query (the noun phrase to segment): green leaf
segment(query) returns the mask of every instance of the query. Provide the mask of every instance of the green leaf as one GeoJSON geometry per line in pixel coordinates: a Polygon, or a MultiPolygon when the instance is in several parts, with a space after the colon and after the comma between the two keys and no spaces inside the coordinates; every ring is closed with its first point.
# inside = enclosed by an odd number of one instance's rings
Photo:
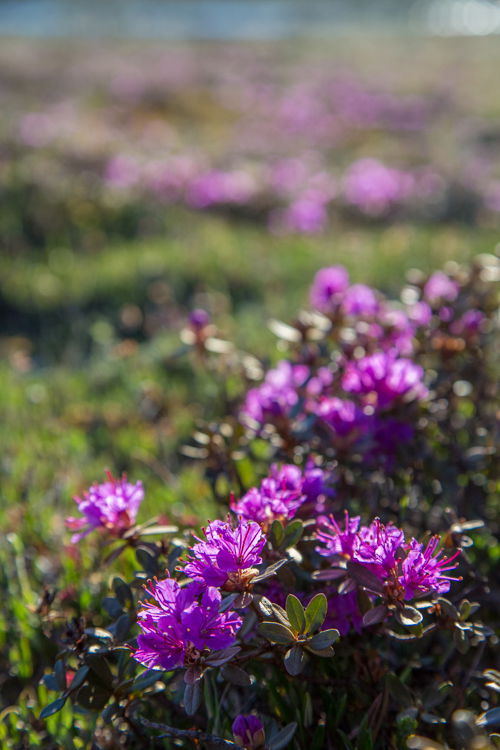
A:
{"type": "Polygon", "coordinates": [[[184,692],[184,706],[186,713],[190,716],[194,715],[198,709],[201,703],[202,692],[201,691],[201,680],[198,680],[191,684],[186,684],[184,692]]]}
{"type": "Polygon", "coordinates": [[[496,727],[500,726],[500,707],[496,707],[487,711],[479,716],[476,721],[477,724],[482,727],[496,727]]]}
{"type": "Polygon", "coordinates": [[[54,675],[60,690],[66,690],[66,669],[64,661],[62,659],[58,659],[55,664],[54,669],[54,675]]]}
{"type": "Polygon", "coordinates": [[[283,546],[286,549],[290,547],[295,546],[301,538],[303,533],[303,522],[297,519],[297,520],[291,522],[285,529],[284,535],[283,546]]]}
{"type": "Polygon", "coordinates": [[[313,654],[320,657],[325,658],[329,658],[334,656],[335,652],[332,646],[329,646],[323,649],[315,649],[306,643],[305,648],[313,654]]]}
{"type": "Polygon", "coordinates": [[[113,676],[109,666],[104,656],[91,653],[86,655],[85,660],[86,664],[88,665],[99,680],[106,688],[110,688],[113,682],[113,676]]]}
{"type": "Polygon", "coordinates": [[[84,708],[96,711],[101,710],[105,706],[112,693],[101,684],[94,683],[92,684],[87,683],[82,686],[78,692],[77,697],[77,703],[84,708]]]}
{"type": "Polygon", "coordinates": [[[411,606],[407,605],[399,609],[396,610],[396,618],[400,624],[406,627],[413,627],[417,626],[422,622],[423,618],[422,614],[415,608],[411,606]]]}
{"type": "Polygon", "coordinates": [[[381,622],[387,617],[388,611],[386,605],[378,605],[380,606],[373,607],[367,611],[365,613],[363,617],[363,626],[368,627],[377,624],[381,622]]]}
{"type": "Polygon", "coordinates": [[[40,719],[45,719],[51,716],[61,710],[65,704],[67,698],[63,697],[60,697],[48,705],[43,708],[40,714],[40,719]]]}
{"type": "Polygon", "coordinates": [[[226,681],[238,686],[245,687],[249,687],[251,684],[251,679],[247,672],[235,665],[231,664],[226,664],[221,671],[222,676],[226,681]]]}
{"type": "Polygon", "coordinates": [[[292,722],[286,726],[279,732],[273,737],[272,737],[268,743],[269,750],[281,750],[289,744],[293,737],[297,728],[297,722],[292,722]]]}
{"type": "Polygon", "coordinates": [[[294,631],[301,634],[304,630],[306,623],[304,608],[298,598],[292,594],[288,594],[286,601],[286,612],[291,625],[294,631]]]}
{"type": "Polygon", "coordinates": [[[84,665],[78,669],[75,673],[70,685],[68,689],[68,693],[77,689],[82,685],[86,678],[90,670],[90,667],[84,665]]]}
{"type": "Polygon", "coordinates": [[[280,547],[285,537],[285,534],[283,526],[278,520],[274,520],[272,523],[269,535],[270,541],[274,548],[280,547]]]}
{"type": "Polygon", "coordinates": [[[134,600],[133,594],[130,586],[119,577],[115,577],[112,583],[113,589],[117,598],[122,606],[125,606],[129,604],[133,604],[134,600]]]}
{"type": "Polygon", "coordinates": [[[290,561],[287,559],[282,559],[277,561],[269,566],[261,573],[252,579],[254,583],[262,581],[268,578],[277,573],[278,570],[284,565],[290,561]]]}
{"type": "Polygon", "coordinates": [[[295,676],[301,673],[306,663],[306,656],[302,647],[298,646],[294,646],[288,650],[284,658],[284,663],[286,670],[290,675],[295,676]]]}
{"type": "Polygon", "coordinates": [[[379,578],[375,574],[370,571],[363,565],[354,561],[349,561],[347,564],[347,570],[350,577],[357,584],[375,593],[382,594],[383,592],[383,586],[379,578]]]}
{"type": "Polygon", "coordinates": [[[271,642],[286,645],[295,642],[295,638],[291,629],[280,623],[268,622],[263,622],[258,625],[259,632],[271,642]]]}
{"type": "Polygon", "coordinates": [[[337,641],[340,636],[339,630],[334,629],[330,629],[321,632],[312,637],[307,643],[308,647],[313,649],[322,650],[327,648],[337,641]]]}
{"type": "Polygon", "coordinates": [[[306,627],[305,632],[309,633],[313,633],[321,627],[326,617],[328,605],[326,597],[323,593],[317,593],[311,600],[307,606],[305,611],[306,627]]]}

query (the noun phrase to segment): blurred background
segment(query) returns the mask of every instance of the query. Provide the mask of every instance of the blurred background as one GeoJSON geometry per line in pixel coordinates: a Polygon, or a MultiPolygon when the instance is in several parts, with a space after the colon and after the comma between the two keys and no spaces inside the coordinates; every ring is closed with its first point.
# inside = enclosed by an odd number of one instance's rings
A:
{"type": "Polygon", "coordinates": [[[355,280],[373,283],[389,293],[400,286],[407,270],[416,266],[428,270],[496,249],[500,211],[500,99],[493,82],[500,60],[500,5],[484,0],[353,1],[331,0],[98,0],[0,0],[0,90],[2,98],[0,129],[0,239],[3,266],[0,281],[2,407],[6,418],[1,457],[8,515],[22,494],[29,519],[31,493],[49,498],[48,507],[66,507],[69,495],[108,464],[118,470],[129,468],[135,452],[176,466],[178,448],[198,418],[209,416],[208,382],[196,387],[184,359],[170,361],[190,309],[206,307],[222,334],[258,356],[271,356],[273,337],[265,325],[270,316],[289,317],[305,300],[312,276],[320,266],[345,262],[355,280]]]}
{"type": "MultiPolygon", "coordinates": [[[[388,293],[398,289],[412,266],[428,270],[496,250],[500,209],[500,99],[493,82],[500,60],[500,5],[484,0],[353,1],[333,0],[98,0],[0,0],[0,191],[0,242],[3,263],[0,281],[2,411],[5,415],[1,466],[5,483],[4,524],[10,527],[23,499],[23,518],[32,520],[38,544],[59,523],[73,493],[100,474],[103,466],[140,472],[155,484],[159,464],[177,471],[179,448],[198,419],[210,417],[210,381],[196,382],[186,359],[173,357],[190,309],[207,308],[221,334],[260,357],[274,357],[274,339],[265,322],[272,316],[288,318],[307,300],[307,288],[318,267],[345,262],[354,280],[375,284],[388,293]],[[46,499],[47,518],[37,513],[41,498],[46,499]]],[[[198,481],[195,469],[189,469],[186,481],[198,481]]],[[[182,500],[189,507],[191,489],[182,500]]]]}

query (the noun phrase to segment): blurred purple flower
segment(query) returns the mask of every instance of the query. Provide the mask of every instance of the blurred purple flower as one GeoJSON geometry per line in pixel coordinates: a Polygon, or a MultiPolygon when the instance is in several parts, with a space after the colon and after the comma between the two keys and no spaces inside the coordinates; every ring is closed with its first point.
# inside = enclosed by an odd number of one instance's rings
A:
{"type": "Polygon", "coordinates": [[[373,316],[379,311],[379,304],[374,290],[363,284],[354,284],[345,291],[342,298],[342,308],[345,314],[352,316],[373,316]]]}
{"type": "Polygon", "coordinates": [[[353,163],[348,169],[343,180],[343,191],[346,202],[354,206],[367,215],[377,217],[386,214],[397,205],[402,203],[410,197],[414,188],[414,179],[411,173],[388,167],[376,159],[366,158],[353,163]]]}
{"type": "Polygon", "coordinates": [[[457,282],[451,279],[448,275],[441,271],[436,271],[430,276],[425,285],[423,290],[423,294],[426,301],[433,305],[442,302],[452,302],[457,298],[459,291],[459,286],[457,282]]]}
{"type": "Polygon", "coordinates": [[[67,527],[73,530],[85,529],[80,533],[73,535],[71,540],[74,544],[93,530],[100,527],[105,528],[117,535],[134,524],[140,504],[144,498],[143,484],[139,481],[134,484],[128,482],[125,474],[120,480],[115,478],[108,471],[108,481],[101,484],[96,484],[90,487],[88,491],[84,493],[83,498],[75,497],[79,512],[83,514],[83,518],[67,517],[66,522],[67,527]]]}
{"type": "Polygon", "coordinates": [[[305,365],[291,363],[287,361],[280,361],[276,367],[268,371],[262,384],[248,391],[242,409],[243,419],[248,422],[244,417],[250,418],[251,426],[262,425],[269,419],[286,416],[299,400],[298,389],[305,384],[310,374],[309,368],[305,365]]]}
{"type": "Polygon", "coordinates": [[[209,313],[205,309],[198,308],[191,311],[188,318],[189,324],[195,331],[199,331],[205,327],[210,323],[210,317],[209,313]]]}
{"type": "Polygon", "coordinates": [[[334,266],[320,269],[315,276],[310,291],[310,302],[313,307],[324,313],[332,312],[338,305],[342,295],[346,290],[349,284],[349,276],[347,270],[341,266],[334,266]]]}
{"type": "Polygon", "coordinates": [[[347,392],[365,395],[374,394],[376,398],[376,405],[381,408],[391,405],[395,400],[403,397],[407,399],[424,398],[428,392],[423,383],[424,372],[422,367],[405,358],[396,358],[390,353],[379,352],[356,360],[347,362],[341,385],[347,392]]]}

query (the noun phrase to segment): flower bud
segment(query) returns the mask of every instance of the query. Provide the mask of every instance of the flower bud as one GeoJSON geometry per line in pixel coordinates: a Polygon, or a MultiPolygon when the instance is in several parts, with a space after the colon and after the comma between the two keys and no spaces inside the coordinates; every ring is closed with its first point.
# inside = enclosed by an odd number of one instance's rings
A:
{"type": "Polygon", "coordinates": [[[240,715],[233,721],[232,729],[235,743],[247,750],[258,750],[264,747],[265,737],[265,732],[261,721],[255,715],[240,715]]]}

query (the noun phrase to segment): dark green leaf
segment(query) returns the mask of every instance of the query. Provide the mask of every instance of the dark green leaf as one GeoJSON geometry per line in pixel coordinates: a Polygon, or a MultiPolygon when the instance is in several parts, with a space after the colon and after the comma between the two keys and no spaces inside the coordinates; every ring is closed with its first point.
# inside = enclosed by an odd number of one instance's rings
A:
{"type": "Polygon", "coordinates": [[[131,624],[131,619],[130,615],[125,613],[121,615],[111,628],[113,631],[116,642],[121,643],[125,640],[129,632],[131,624]]]}
{"type": "Polygon", "coordinates": [[[134,600],[132,590],[128,584],[124,582],[120,577],[114,577],[112,585],[117,598],[122,606],[133,604],[134,600]]]}
{"type": "Polygon", "coordinates": [[[51,716],[56,713],[62,709],[66,701],[66,697],[60,697],[48,705],[43,708],[40,714],[40,719],[45,719],[51,716]]]}
{"type": "Polygon", "coordinates": [[[303,533],[303,524],[300,520],[296,520],[289,523],[285,529],[283,544],[285,549],[295,546],[301,538],[303,533]]]}
{"type": "Polygon", "coordinates": [[[198,709],[201,703],[202,692],[201,689],[201,680],[198,680],[192,684],[186,684],[184,692],[184,706],[186,713],[190,716],[194,715],[198,709]]]}
{"type": "Polygon", "coordinates": [[[54,669],[54,675],[60,690],[66,690],[66,669],[64,661],[62,659],[58,659],[55,664],[54,669]]]}
{"type": "Polygon", "coordinates": [[[54,674],[45,674],[42,679],[43,683],[48,690],[55,691],[60,691],[61,689],[57,680],[54,674]]]}
{"type": "Polygon", "coordinates": [[[411,606],[408,605],[396,610],[396,618],[400,624],[406,627],[413,627],[418,625],[422,622],[423,618],[422,614],[415,608],[411,606]]]}
{"type": "Polygon", "coordinates": [[[285,534],[283,525],[278,520],[274,520],[271,525],[271,528],[269,534],[270,541],[274,548],[279,548],[284,540],[285,534]]]}
{"type": "Polygon", "coordinates": [[[140,532],[140,536],[162,535],[167,534],[172,534],[178,532],[178,527],[171,525],[157,525],[145,529],[140,532]]]}
{"type": "Polygon", "coordinates": [[[285,727],[273,737],[272,737],[268,743],[269,750],[281,750],[289,744],[293,737],[297,728],[297,722],[292,722],[285,727]]]}
{"type": "Polygon", "coordinates": [[[340,636],[339,630],[334,629],[330,629],[321,632],[315,635],[309,640],[307,644],[310,648],[318,650],[322,650],[327,648],[337,641],[340,636]]]}
{"type": "Polygon", "coordinates": [[[109,666],[104,656],[99,654],[93,654],[91,653],[86,655],[85,660],[86,664],[90,667],[93,673],[97,676],[99,680],[105,687],[110,688],[113,682],[113,676],[109,666]]]}
{"type": "Polygon", "coordinates": [[[115,618],[119,617],[123,611],[122,606],[116,597],[105,597],[102,601],[102,605],[111,618],[115,618]]]}
{"type": "Polygon", "coordinates": [[[269,566],[261,573],[254,578],[252,582],[259,582],[268,578],[277,573],[278,570],[284,565],[289,562],[287,559],[283,559],[276,562],[269,566]]]}
{"type": "Polygon", "coordinates": [[[284,663],[286,670],[290,675],[295,676],[301,673],[306,663],[306,656],[302,647],[298,646],[294,646],[288,650],[284,658],[284,663]]]}
{"type": "Polygon", "coordinates": [[[87,709],[95,711],[99,711],[105,706],[112,693],[101,684],[93,683],[94,684],[87,683],[82,686],[78,692],[77,697],[78,704],[87,709]]]}
{"type": "Polygon", "coordinates": [[[137,677],[133,682],[130,688],[130,692],[141,692],[145,690],[153,685],[160,680],[161,680],[164,673],[163,671],[148,670],[137,677]]]}
{"type": "Polygon", "coordinates": [[[226,681],[238,686],[245,687],[249,687],[251,684],[251,678],[244,670],[237,666],[232,664],[226,664],[221,671],[223,677],[226,681]]]}
{"type": "Polygon", "coordinates": [[[496,707],[489,710],[482,714],[477,718],[476,722],[479,726],[488,728],[492,727],[496,727],[500,726],[500,707],[496,707]]]}
{"type": "Polygon", "coordinates": [[[76,671],[69,687],[67,691],[73,691],[77,689],[82,685],[86,678],[89,672],[90,668],[89,666],[82,666],[76,671]]]}
{"type": "Polygon", "coordinates": [[[370,609],[364,614],[363,619],[363,625],[366,627],[382,622],[386,618],[388,611],[386,605],[380,605],[370,609]]]}
{"type": "MultiPolygon", "coordinates": [[[[99,640],[108,640],[113,638],[113,634],[107,630],[101,628],[95,627],[85,628],[85,634],[99,640]]],[[[119,612],[121,612],[121,608],[120,606],[119,612]]]]}
{"type": "Polygon", "coordinates": [[[223,650],[213,652],[205,659],[205,663],[210,666],[219,666],[225,663],[229,660],[233,658],[241,649],[237,646],[233,646],[227,648],[223,650]]]}
{"type": "Polygon", "coordinates": [[[379,578],[375,574],[370,571],[363,565],[354,561],[349,561],[347,564],[347,570],[350,577],[354,580],[356,584],[365,588],[375,593],[382,594],[383,592],[383,586],[379,578]]]}
{"type": "Polygon", "coordinates": [[[291,629],[280,623],[268,622],[263,622],[258,625],[259,632],[271,642],[286,645],[295,642],[295,638],[291,629]]]}
{"type": "Polygon", "coordinates": [[[286,612],[291,625],[294,631],[301,634],[304,630],[306,623],[304,608],[298,598],[292,594],[288,594],[286,601],[286,612]]]}
{"type": "Polygon", "coordinates": [[[313,633],[321,627],[326,617],[328,605],[326,597],[323,593],[317,593],[311,600],[307,606],[305,611],[306,627],[305,633],[313,633]]]}
{"type": "Polygon", "coordinates": [[[308,644],[304,647],[310,652],[315,655],[324,658],[328,658],[333,657],[335,653],[334,648],[330,646],[323,649],[317,649],[313,648],[308,644]]]}

